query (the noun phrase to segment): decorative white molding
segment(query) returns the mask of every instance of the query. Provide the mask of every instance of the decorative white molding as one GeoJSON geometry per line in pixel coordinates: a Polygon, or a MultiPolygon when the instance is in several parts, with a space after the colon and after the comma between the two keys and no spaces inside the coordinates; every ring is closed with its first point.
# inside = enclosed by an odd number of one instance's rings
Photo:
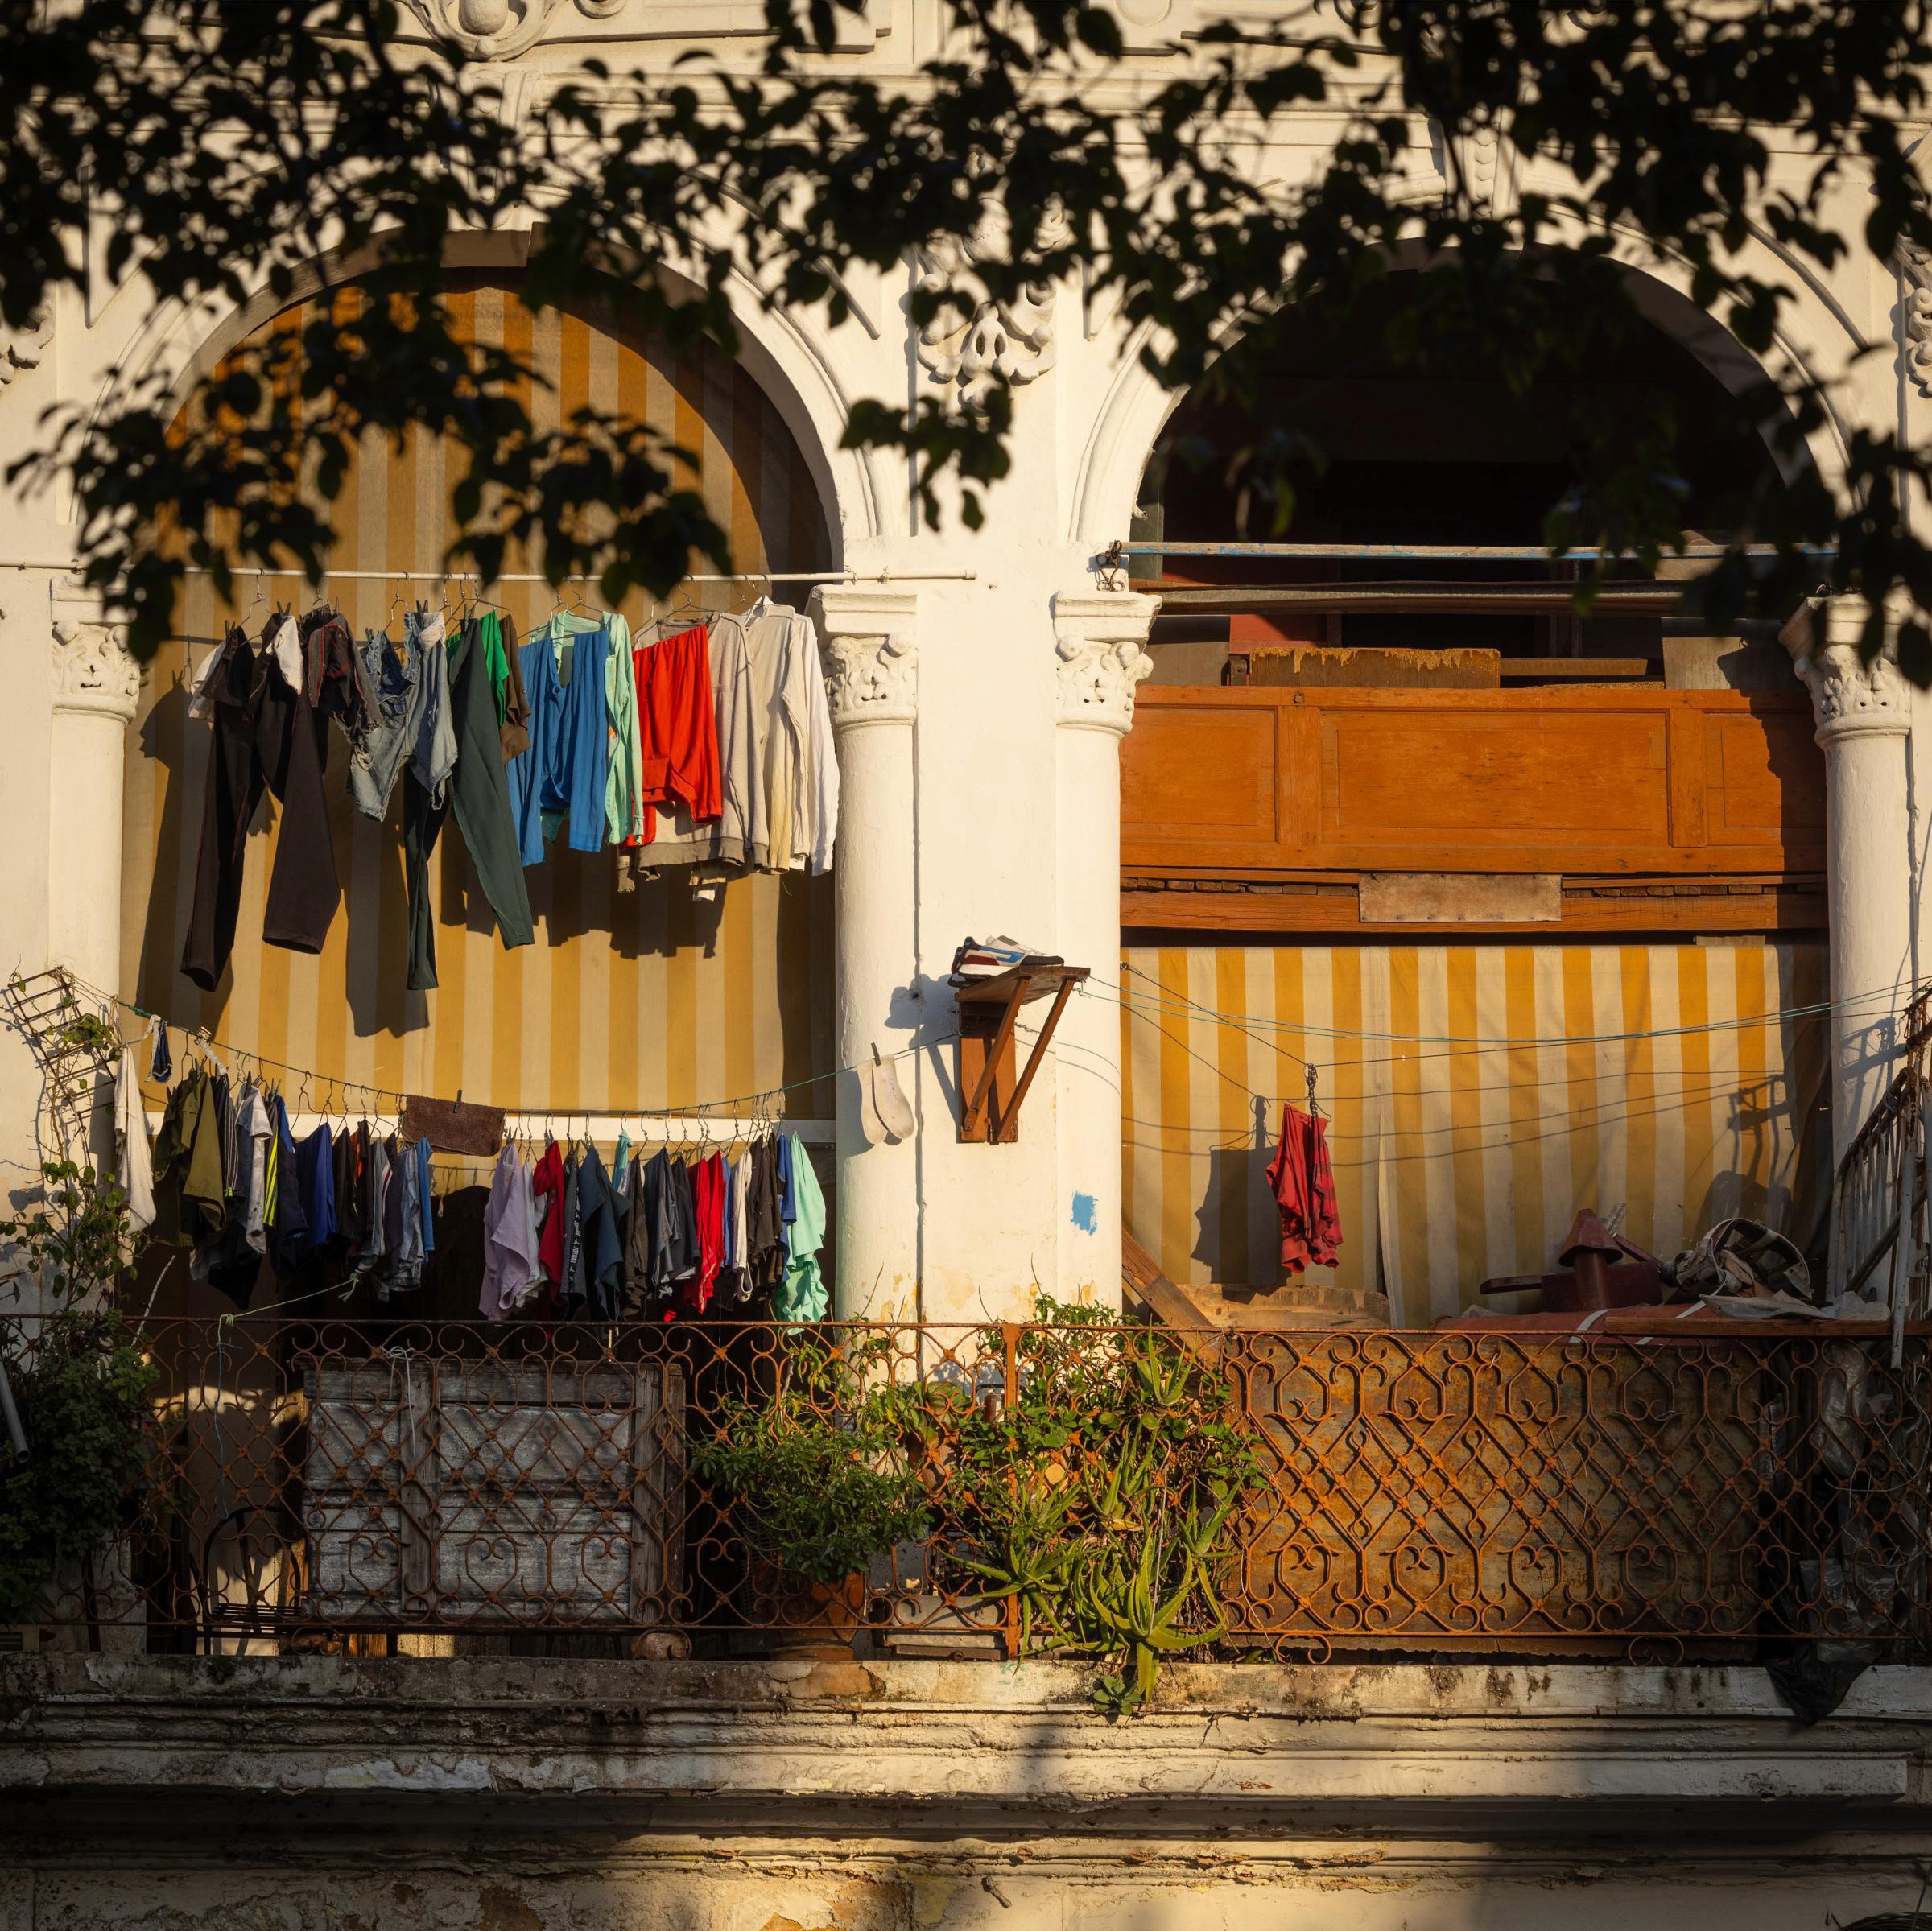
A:
{"type": "Polygon", "coordinates": [[[126,650],[119,628],[102,617],[98,599],[88,592],[54,588],[52,596],[52,710],[108,716],[126,723],[132,720],[138,708],[141,668],[126,650]]]}
{"type": "MultiPolygon", "coordinates": [[[[762,0],[407,0],[411,10],[431,32],[476,59],[506,60],[521,54],[551,35],[564,33],[575,16],[581,20],[609,23],[613,31],[598,39],[616,43],[687,39],[711,43],[721,39],[761,39],[769,31],[762,0]]],[[[868,52],[875,42],[890,35],[890,13],[881,0],[870,0],[863,17],[839,10],[836,48],[840,53],[868,52]]]]}
{"type": "Polygon", "coordinates": [[[1842,597],[1831,600],[1814,599],[1802,606],[1785,625],[1780,638],[1792,656],[1794,670],[1811,695],[1819,745],[1860,734],[1905,735],[1911,728],[1912,688],[1899,668],[1890,646],[1868,658],[1861,646],[1867,608],[1861,599],[1842,597]]]}
{"type": "Polygon", "coordinates": [[[1459,183],[1474,212],[1492,218],[1505,217],[1516,210],[1519,163],[1518,151],[1492,126],[1483,126],[1453,134],[1436,122],[1430,126],[1431,154],[1446,195],[1459,183]]]}
{"type": "Polygon", "coordinates": [[[918,694],[917,593],[861,585],[821,585],[814,590],[809,609],[819,628],[832,725],[837,732],[875,724],[911,724],[916,717],[918,694]]]}
{"type": "MultiPolygon", "coordinates": [[[[918,326],[914,345],[917,358],[929,382],[954,392],[954,400],[968,412],[980,413],[996,386],[1022,386],[1051,372],[1055,364],[1053,284],[1042,279],[1022,282],[1007,300],[975,296],[972,286],[980,264],[1005,262],[1010,245],[1007,221],[997,204],[988,203],[972,234],[963,239],[945,236],[914,249],[913,270],[915,292],[953,297],[931,320],[918,326]]],[[[1042,238],[1049,246],[1063,246],[1071,232],[1063,216],[1055,211],[1042,225],[1042,238]]]]}
{"type": "MultiPolygon", "coordinates": [[[[526,50],[555,27],[568,11],[559,0],[409,0],[411,9],[431,31],[475,58],[507,59],[526,50]]],[[[607,19],[617,15],[625,0],[574,0],[574,11],[588,19],[607,19]]]]}
{"type": "Polygon", "coordinates": [[[38,368],[52,338],[52,320],[43,314],[28,327],[19,330],[0,330],[0,393],[4,393],[20,373],[38,368]]]}
{"type": "Polygon", "coordinates": [[[1059,720],[1064,727],[1104,730],[1121,736],[1132,726],[1135,688],[1154,668],[1143,646],[1160,600],[1155,596],[1129,591],[1056,595],[1052,600],[1059,686],[1059,720]]]}
{"type": "Polygon", "coordinates": [[[1922,396],[1932,398],[1932,254],[1905,237],[1899,237],[1892,262],[1901,283],[1903,353],[1905,374],[1922,396]]]}

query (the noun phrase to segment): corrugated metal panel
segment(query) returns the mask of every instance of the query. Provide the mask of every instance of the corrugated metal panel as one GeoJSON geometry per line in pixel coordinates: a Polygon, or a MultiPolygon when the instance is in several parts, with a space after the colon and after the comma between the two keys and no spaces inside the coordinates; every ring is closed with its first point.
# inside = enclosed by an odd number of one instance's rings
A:
{"type": "MultiPolygon", "coordinates": [[[[262,945],[259,937],[277,825],[266,801],[250,852],[232,972],[221,991],[205,996],[176,972],[188,911],[208,732],[187,718],[184,679],[229,614],[203,579],[185,592],[184,636],[159,661],[130,748],[127,778],[123,984],[144,1005],[270,1058],[315,1070],[327,1080],[454,1095],[519,1108],[595,1111],[685,1106],[804,1081],[830,1067],[832,955],[829,879],[754,877],[733,882],[716,901],[696,900],[681,874],[617,895],[612,856],[558,854],[527,873],[538,935],[534,947],[503,951],[453,819],[433,861],[440,989],[425,995],[405,991],[407,935],[398,787],[388,821],[378,827],[351,810],[341,741],[331,743],[330,815],[346,901],[321,955],[313,958],[262,945]]],[[[771,403],[745,373],[710,348],[671,358],[575,316],[531,318],[502,287],[481,284],[454,297],[459,319],[479,341],[524,343],[551,387],[530,398],[539,428],[595,396],[669,432],[697,459],[693,480],[730,534],[739,568],[824,567],[823,520],[803,457],[771,403]]],[[[365,445],[336,505],[337,569],[437,569],[451,538],[445,513],[450,450],[421,436],[394,453],[378,438],[365,445]]],[[[400,618],[394,585],[343,583],[335,599],[357,629],[400,618]]],[[[504,585],[498,592],[522,630],[547,617],[555,600],[542,585],[504,585]]],[[[794,1112],[830,1114],[832,1095],[824,1083],[793,1095],[794,1112]]],[[[249,584],[237,608],[252,630],[267,613],[249,584]]],[[[634,625],[650,613],[640,599],[624,612],[634,625]]],[[[304,596],[293,579],[274,589],[304,596]]]]}
{"type": "Polygon", "coordinates": [[[1829,1156],[1823,1021],[1780,1016],[1827,997],[1824,948],[1751,941],[1728,945],[1132,947],[1124,954],[1124,1187],[1129,1227],[1176,1281],[1267,1285],[1278,1281],[1276,1211],[1265,1180],[1283,1098],[1302,1100],[1302,1056],[1315,1061],[1331,1132],[1344,1237],[1336,1285],[1387,1289],[1397,1321],[1421,1324],[1464,1305],[1484,1277],[1548,1269],[1577,1206],[1627,1207],[1629,1237],[1651,1250],[1673,1253],[1720,1216],[1744,1212],[1808,1235],[1829,1156]]]}

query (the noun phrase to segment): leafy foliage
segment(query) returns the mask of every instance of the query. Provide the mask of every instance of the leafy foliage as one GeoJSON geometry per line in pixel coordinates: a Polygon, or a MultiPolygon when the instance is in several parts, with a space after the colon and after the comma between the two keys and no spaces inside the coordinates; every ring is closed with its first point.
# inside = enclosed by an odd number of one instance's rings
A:
{"type": "MultiPolygon", "coordinates": [[[[513,537],[534,543],[552,575],[601,571],[604,596],[669,588],[696,551],[724,562],[725,534],[674,481],[675,454],[642,424],[588,408],[539,431],[526,357],[459,342],[444,300],[452,233],[527,233],[526,305],[603,304],[676,347],[705,333],[734,347],[730,288],[842,322],[853,269],[893,270],[913,246],[973,233],[996,208],[1010,241],[960,287],[913,298],[914,321],[1079,270],[1091,305],[1116,309],[1148,369],[1171,387],[1215,382],[1259,407],[1258,362],[1284,317],[1318,310],[1344,324],[1397,262],[1418,267],[1418,293],[1386,328],[1390,354],[1421,372],[1492,356],[1518,393],[1641,326],[1630,270],[1681,264],[1694,300],[1766,361],[1766,377],[1735,398],[1738,419],[1794,456],[1835,420],[1831,381],[1781,351],[1780,327],[1804,282],[1854,256],[1932,247],[1932,215],[1907,130],[1925,111],[1923,0],[1610,0],[1585,8],[1512,0],[1340,0],[1284,7],[1270,31],[1212,27],[1181,68],[1123,65],[1114,15],[1087,0],[944,0],[951,34],[916,76],[843,71],[820,59],[861,0],[772,0],[762,72],[688,63],[667,77],[588,69],[551,91],[532,125],[506,110],[500,73],[429,44],[393,0],[82,0],[54,8],[13,0],[0,74],[0,158],[12,242],[0,264],[0,320],[23,328],[64,286],[96,302],[138,280],[156,303],[292,303],[332,275],[357,283],[295,336],[251,342],[204,378],[180,434],[168,372],[142,357],[56,423],[42,466],[72,481],[87,566],[147,656],[164,632],[183,560],[221,572],[235,560],[316,568],[334,538],[328,513],[357,437],[427,429],[456,444],[461,554],[493,572],[513,537]],[[1322,144],[1307,175],[1286,184],[1256,178],[1256,140],[1288,135],[1296,115],[1322,144]],[[1470,145],[1523,157],[1525,192],[1505,200],[1485,189],[1470,145]]],[[[1736,612],[1753,579],[1742,544],[1775,546],[1769,602],[1829,584],[1884,603],[1932,607],[1932,555],[1901,514],[1901,497],[1932,480],[1925,452],[1893,430],[1852,423],[1835,474],[1799,465],[1746,505],[1703,593],[1713,619],[1736,612]]],[[[1549,541],[1652,560],[1681,539],[1675,422],[1655,402],[1582,452],[1580,485],[1550,507],[1549,541]]],[[[859,402],[847,441],[908,450],[928,512],[978,518],[980,492],[1008,468],[1013,412],[998,390],[982,416],[859,402]]],[[[1263,422],[1241,463],[1264,530],[1288,527],[1294,443],[1263,422]]],[[[1899,640],[1907,670],[1932,679],[1932,633],[1914,616],[1899,640]]]]}
{"type": "Polygon", "coordinates": [[[41,1588],[64,1558],[88,1560],[126,1523],[150,1459],[148,1395],[159,1374],[135,1345],[108,1299],[128,1248],[126,1202],[119,1186],[66,1161],[43,1166],[43,1201],[31,1214],[0,1223],[0,1238],[11,1245],[19,1280],[33,1280],[47,1313],[0,1331],[0,1355],[28,1447],[23,1457],[0,1434],[0,1621],[20,1620],[30,1615],[41,1588]]]}
{"type": "MultiPolygon", "coordinates": [[[[956,1401],[928,1442],[944,1469],[944,1495],[956,1537],[941,1553],[989,1602],[1013,1599],[1019,1610],[1022,1651],[1071,1650],[1121,1658],[1120,1673],[1101,1677],[1096,1701],[1112,1714],[1129,1713],[1152,1694],[1162,1656],[1208,1645],[1228,1634],[1215,1575],[1229,1553],[1227,1537],[1242,1493],[1262,1477],[1245,1433],[1225,1418],[1214,1381],[1173,1337],[1157,1331],[1119,1330],[1106,1311],[1042,1299],[1036,1327],[1023,1331],[1017,1398],[994,1407],[956,1401]]],[[[982,1355],[998,1358],[1001,1330],[982,1336],[982,1355]]]]}
{"type": "Polygon", "coordinates": [[[0,1440],[0,1622],[30,1617],[42,1586],[64,1558],[89,1558],[130,1519],[134,1496],[147,1471],[150,1454],[147,1398],[159,1373],[132,1343],[118,1312],[67,1308],[39,1323],[31,1348],[10,1349],[5,1364],[30,1450],[22,1458],[0,1440]]]}
{"type": "Polygon", "coordinates": [[[771,1402],[734,1397],[719,1408],[716,1436],[691,1450],[693,1471],[734,1498],[732,1522],[755,1553],[777,1562],[789,1578],[805,1582],[833,1585],[866,1568],[873,1556],[901,1541],[919,1541],[930,1527],[923,1489],[906,1456],[894,1391],[869,1380],[866,1344],[840,1354],[809,1335],[798,1341],[781,1390],[771,1402]]]}

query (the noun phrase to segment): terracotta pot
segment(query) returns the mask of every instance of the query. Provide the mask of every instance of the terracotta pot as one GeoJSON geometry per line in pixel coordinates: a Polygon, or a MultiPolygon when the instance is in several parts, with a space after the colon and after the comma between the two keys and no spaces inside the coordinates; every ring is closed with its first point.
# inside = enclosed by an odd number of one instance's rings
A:
{"type": "Polygon", "coordinates": [[[866,1606],[867,1591],[864,1576],[857,1571],[837,1583],[805,1582],[786,1575],[778,1564],[766,1562],[757,1564],[752,1580],[759,1606],[769,1608],[773,1621],[771,1654],[775,1661],[850,1661],[866,1606]]]}

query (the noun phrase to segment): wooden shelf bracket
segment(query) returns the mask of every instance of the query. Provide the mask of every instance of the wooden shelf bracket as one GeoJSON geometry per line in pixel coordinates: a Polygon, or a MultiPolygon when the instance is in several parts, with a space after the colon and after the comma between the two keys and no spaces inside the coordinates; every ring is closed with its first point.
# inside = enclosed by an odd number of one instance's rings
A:
{"type": "Polygon", "coordinates": [[[1009,1143],[1018,1141],[1019,1112],[1074,987],[1089,977],[1089,968],[1030,958],[997,976],[960,985],[955,993],[959,1025],[956,1058],[960,1108],[958,1137],[963,1142],[1009,1143]],[[1026,1004],[1051,996],[1052,1003],[1023,1068],[1016,1072],[1015,1029],[1020,1010],[1026,1004]]]}

